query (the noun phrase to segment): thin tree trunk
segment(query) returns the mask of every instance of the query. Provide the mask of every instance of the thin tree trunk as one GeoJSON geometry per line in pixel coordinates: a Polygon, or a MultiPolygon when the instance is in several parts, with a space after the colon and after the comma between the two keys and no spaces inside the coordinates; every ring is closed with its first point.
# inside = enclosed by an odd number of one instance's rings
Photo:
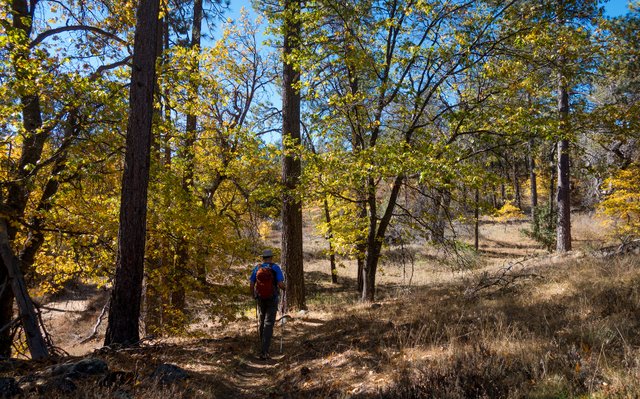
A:
{"type": "Polygon", "coordinates": [[[537,182],[535,159],[533,149],[534,151],[534,142],[532,138],[529,142],[529,154],[528,158],[529,162],[529,169],[531,193],[531,219],[534,226],[534,230],[537,232],[539,228],[537,225],[537,219],[536,215],[538,203],[537,182]]]}
{"type": "MultiPolygon", "coordinates": [[[[367,247],[366,240],[362,237],[356,245],[357,267],[357,287],[358,291],[362,296],[364,288],[364,272],[367,247]]],[[[359,218],[364,219],[367,217],[367,211],[366,206],[362,205],[360,211],[359,218]]]]}
{"type": "Polygon", "coordinates": [[[513,170],[514,178],[514,182],[515,198],[516,204],[519,209],[522,209],[521,191],[520,186],[519,176],[518,161],[517,159],[514,159],[513,170]]]}
{"type": "Polygon", "coordinates": [[[479,201],[479,190],[477,187],[475,190],[475,196],[474,219],[474,247],[476,251],[476,253],[479,249],[479,206],[480,208],[479,201]]]}
{"type": "Polygon", "coordinates": [[[325,221],[328,226],[327,238],[329,247],[329,256],[330,266],[331,278],[333,285],[338,283],[337,275],[337,271],[335,259],[335,254],[333,248],[332,241],[333,237],[333,233],[331,225],[331,218],[328,200],[325,198],[323,202],[325,217],[325,221]]]}
{"type": "Polygon", "coordinates": [[[157,36],[159,8],[159,0],[141,0],[138,5],[129,103],[130,111],[128,120],[124,169],[123,173],[117,260],[114,287],[112,291],[108,325],[105,337],[105,345],[118,344],[136,344],[139,340],[139,320],[144,266],[147,202],[153,107],[153,91],[155,83],[155,64],[157,53],[157,36]]]}
{"type": "Polygon", "coordinates": [[[32,359],[36,360],[45,358],[49,356],[48,350],[36,313],[35,308],[28,293],[24,279],[21,270],[20,260],[15,256],[11,247],[7,229],[7,222],[4,218],[0,220],[0,253],[8,275],[11,282],[12,290],[18,306],[21,321],[25,332],[26,340],[32,359]]]}
{"type": "Polygon", "coordinates": [[[301,25],[299,20],[301,9],[301,0],[285,0],[284,6],[283,37],[283,105],[282,109],[283,121],[283,146],[285,153],[283,160],[282,179],[284,188],[282,216],[283,223],[282,238],[282,263],[286,273],[287,297],[289,308],[306,309],[304,282],[303,263],[302,224],[302,205],[296,192],[301,174],[301,162],[299,157],[292,153],[300,142],[300,107],[301,99],[298,87],[300,80],[300,74],[291,58],[299,49],[301,37],[301,25]]]}
{"type": "Polygon", "coordinates": [[[389,197],[389,201],[381,218],[378,220],[374,180],[370,177],[368,182],[369,188],[368,209],[369,207],[369,231],[367,243],[367,254],[363,272],[363,280],[362,301],[374,301],[376,288],[375,284],[377,269],[383,242],[395,208],[404,176],[398,175],[393,183],[389,197]]]}

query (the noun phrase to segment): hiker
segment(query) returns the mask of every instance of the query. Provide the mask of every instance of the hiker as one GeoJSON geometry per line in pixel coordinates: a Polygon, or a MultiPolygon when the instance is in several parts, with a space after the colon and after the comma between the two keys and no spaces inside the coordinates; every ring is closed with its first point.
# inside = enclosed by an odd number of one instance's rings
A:
{"type": "Polygon", "coordinates": [[[250,286],[251,292],[257,302],[260,317],[259,322],[259,331],[261,342],[261,348],[260,359],[265,360],[270,358],[269,351],[278,306],[279,296],[279,288],[284,291],[285,290],[284,277],[280,266],[272,261],[273,257],[272,251],[268,249],[262,253],[263,263],[256,265],[252,272],[250,279],[250,286]]]}

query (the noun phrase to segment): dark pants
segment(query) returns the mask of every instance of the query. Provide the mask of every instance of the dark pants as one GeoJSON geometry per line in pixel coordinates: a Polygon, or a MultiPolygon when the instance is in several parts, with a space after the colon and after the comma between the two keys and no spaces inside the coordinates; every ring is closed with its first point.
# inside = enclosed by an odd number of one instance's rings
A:
{"type": "Polygon", "coordinates": [[[278,304],[278,298],[277,297],[270,299],[257,299],[260,321],[259,329],[261,341],[261,350],[263,354],[269,353],[270,344],[272,339],[278,304]]]}

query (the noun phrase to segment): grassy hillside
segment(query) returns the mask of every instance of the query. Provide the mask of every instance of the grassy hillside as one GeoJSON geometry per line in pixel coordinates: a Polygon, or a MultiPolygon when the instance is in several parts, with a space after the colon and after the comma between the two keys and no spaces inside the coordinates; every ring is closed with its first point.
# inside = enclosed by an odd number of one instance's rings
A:
{"type": "MultiPolygon", "coordinates": [[[[327,262],[308,256],[309,312],[291,314],[292,319],[276,327],[273,345],[274,360],[258,361],[256,323],[248,300],[247,318],[224,327],[210,326],[211,337],[148,341],[139,348],[123,350],[99,349],[92,355],[107,361],[109,369],[131,377],[98,387],[98,377],[81,380],[73,394],[58,394],[62,397],[106,397],[299,398],[465,398],[476,397],[499,398],[639,397],[640,390],[640,257],[636,254],[603,257],[583,244],[582,250],[562,256],[543,254],[515,233],[520,226],[488,224],[484,226],[484,251],[473,270],[459,271],[438,263],[438,253],[416,253],[413,259],[414,275],[410,286],[405,263],[392,261],[391,252],[380,277],[379,303],[362,305],[356,298],[353,265],[345,263],[338,286],[330,284],[327,262]],[[158,364],[172,363],[188,371],[187,380],[165,385],[149,377],[158,364]]],[[[3,372],[7,375],[19,377],[45,371],[50,364],[20,363],[3,372]]]]}

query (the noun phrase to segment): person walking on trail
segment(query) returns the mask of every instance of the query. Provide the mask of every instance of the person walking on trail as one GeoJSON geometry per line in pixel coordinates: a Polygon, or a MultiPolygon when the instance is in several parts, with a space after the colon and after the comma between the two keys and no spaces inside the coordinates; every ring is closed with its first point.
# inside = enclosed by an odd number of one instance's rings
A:
{"type": "Polygon", "coordinates": [[[263,262],[255,267],[251,273],[250,282],[250,289],[252,294],[256,300],[259,313],[259,330],[261,345],[260,359],[265,360],[270,358],[269,351],[278,307],[279,297],[279,289],[285,291],[284,276],[279,265],[273,262],[273,255],[272,251],[267,249],[262,253],[263,262]]]}

